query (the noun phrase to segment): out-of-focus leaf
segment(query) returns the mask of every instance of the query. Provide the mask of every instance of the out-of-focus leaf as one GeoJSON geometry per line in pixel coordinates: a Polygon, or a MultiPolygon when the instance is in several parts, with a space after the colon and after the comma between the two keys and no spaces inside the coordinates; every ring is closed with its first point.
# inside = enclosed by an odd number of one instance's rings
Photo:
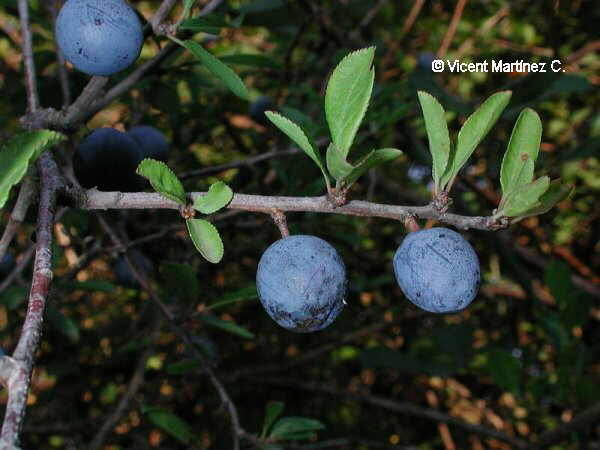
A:
{"type": "Polygon", "coordinates": [[[262,438],[266,437],[268,433],[276,419],[280,416],[284,408],[284,403],[277,401],[272,401],[267,404],[263,426],[261,434],[262,438]]]}
{"type": "Polygon", "coordinates": [[[254,334],[242,327],[238,325],[231,321],[226,321],[212,315],[204,314],[200,316],[200,320],[206,324],[223,330],[246,339],[254,339],[254,334]]]}
{"type": "Polygon", "coordinates": [[[221,61],[227,64],[238,65],[250,66],[260,68],[280,69],[283,67],[280,63],[268,56],[260,54],[235,54],[233,55],[227,55],[220,58],[221,61]]]}
{"type": "Polygon", "coordinates": [[[209,305],[206,309],[215,309],[229,304],[236,303],[243,301],[254,300],[258,298],[258,294],[256,289],[256,285],[253,285],[228,293],[222,296],[209,305]]]}
{"type": "Polygon", "coordinates": [[[372,66],[375,51],[375,47],[369,47],[351,53],[344,57],[334,70],[328,82],[325,97],[325,112],[331,135],[332,140],[344,158],[346,158],[360,124],[368,107],[374,80],[374,70],[372,66]]]}
{"type": "Polygon", "coordinates": [[[58,331],[67,337],[71,342],[76,343],[80,340],[80,333],[79,328],[75,321],[69,317],[66,316],[52,305],[48,304],[46,308],[46,316],[50,324],[58,331]]]}
{"type": "Polygon", "coordinates": [[[172,412],[158,407],[143,407],[142,411],[152,423],[160,428],[183,444],[188,444],[195,436],[190,425],[172,412]]]}
{"type": "Polygon", "coordinates": [[[279,440],[297,440],[310,439],[315,435],[314,431],[320,430],[326,428],[323,424],[317,420],[301,417],[284,417],[277,421],[273,427],[269,437],[279,440]]]}
{"type": "Polygon", "coordinates": [[[13,310],[22,304],[27,300],[28,294],[28,289],[24,287],[15,285],[13,284],[0,294],[0,304],[5,305],[9,310],[13,310]]]}
{"type": "Polygon", "coordinates": [[[520,366],[518,360],[510,353],[506,351],[497,349],[492,351],[487,354],[487,360],[486,367],[494,382],[501,388],[517,394],[520,388],[520,366]]]}
{"type": "Polygon", "coordinates": [[[163,263],[160,267],[160,272],[165,282],[167,291],[182,301],[187,301],[197,298],[200,292],[200,287],[193,268],[189,264],[167,263],[163,263]]]}

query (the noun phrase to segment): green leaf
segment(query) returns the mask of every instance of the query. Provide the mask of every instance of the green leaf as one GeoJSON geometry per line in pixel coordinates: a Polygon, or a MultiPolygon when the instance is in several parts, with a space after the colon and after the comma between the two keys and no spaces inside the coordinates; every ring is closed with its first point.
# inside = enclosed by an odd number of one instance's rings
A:
{"type": "Polygon", "coordinates": [[[148,179],[154,189],[165,197],[182,205],[186,205],[186,195],[183,186],[177,177],[166,164],[161,161],[155,160],[150,158],[146,158],[138,165],[137,172],[140,175],[148,179]]]}
{"type": "Polygon", "coordinates": [[[352,170],[345,180],[346,185],[349,186],[353,184],[357,179],[370,169],[381,165],[397,158],[402,154],[402,151],[391,148],[385,148],[377,150],[371,152],[362,159],[352,170]]]}
{"type": "Polygon", "coordinates": [[[217,229],[208,221],[200,219],[190,219],[186,221],[189,234],[196,248],[206,260],[212,263],[218,263],[222,259],[224,252],[223,244],[217,229]]]}
{"type": "Polygon", "coordinates": [[[196,0],[183,0],[184,5],[184,9],[182,15],[185,19],[189,18],[191,11],[192,8],[196,0]]]}
{"type": "Polygon", "coordinates": [[[281,414],[284,408],[284,403],[277,401],[272,401],[267,404],[265,417],[261,434],[261,438],[265,438],[270,429],[274,422],[281,414]]]}
{"type": "Polygon", "coordinates": [[[282,65],[278,62],[271,58],[265,55],[259,54],[235,54],[231,55],[223,56],[219,59],[223,62],[229,64],[234,64],[262,68],[281,69],[282,65]]]}
{"type": "Polygon", "coordinates": [[[207,324],[207,325],[215,327],[246,339],[254,339],[254,334],[242,327],[231,321],[224,320],[212,315],[204,314],[200,316],[200,320],[207,324]]]}
{"type": "Polygon", "coordinates": [[[170,411],[156,407],[142,407],[142,412],[147,415],[149,420],[155,425],[182,443],[187,445],[195,436],[190,425],[185,421],[170,411]]]}
{"type": "Polygon", "coordinates": [[[550,182],[549,177],[545,176],[539,178],[533,182],[521,186],[512,191],[507,197],[506,201],[499,214],[510,217],[519,216],[530,210],[541,206],[540,198],[549,188],[550,182]]]}
{"type": "Polygon", "coordinates": [[[418,95],[423,113],[429,144],[429,148],[432,158],[432,175],[437,191],[441,190],[440,180],[447,166],[451,148],[448,128],[444,109],[437,99],[428,93],[423,91],[419,91],[418,95]]]}
{"type": "Polygon", "coordinates": [[[37,130],[16,135],[5,144],[0,151],[0,209],[3,208],[7,200],[11,189],[14,185],[18,184],[26,173],[30,165],[34,163],[41,153],[66,138],[63,134],[48,130],[37,130]]]}
{"type": "Polygon", "coordinates": [[[199,59],[206,68],[215,76],[219,79],[236,95],[244,100],[248,100],[249,96],[249,92],[241,79],[233,70],[207,51],[200,45],[194,41],[189,40],[181,41],[175,40],[181,45],[188,49],[195,57],[199,59]]]}
{"type": "Polygon", "coordinates": [[[487,354],[487,362],[486,367],[494,382],[501,388],[514,393],[518,393],[520,384],[520,368],[518,360],[508,352],[503,350],[494,350],[487,354]]]}
{"type": "Polygon", "coordinates": [[[291,440],[308,439],[314,436],[314,431],[320,430],[326,428],[323,424],[317,420],[301,417],[284,417],[277,421],[273,427],[269,437],[280,440],[291,440]]]}
{"type": "Polygon", "coordinates": [[[440,183],[443,188],[452,183],[455,177],[476,148],[496,122],[509,102],[512,93],[509,91],[503,91],[492,95],[467,119],[461,128],[458,135],[456,148],[451,152],[447,166],[440,183]]]}
{"type": "Polygon", "coordinates": [[[199,360],[195,359],[184,359],[184,360],[169,364],[165,369],[168,374],[173,375],[181,375],[196,371],[202,368],[202,365],[199,360]]]}
{"type": "Polygon", "coordinates": [[[194,209],[204,214],[211,214],[226,206],[233,199],[233,192],[229,186],[223,182],[220,181],[211,185],[208,192],[204,195],[196,197],[194,204],[194,209]]]}
{"type": "Polygon", "coordinates": [[[194,32],[203,32],[213,34],[218,34],[222,28],[236,27],[236,24],[227,20],[223,15],[211,14],[184,20],[179,27],[183,30],[190,30],[194,32]]]}
{"type": "Polygon", "coordinates": [[[66,316],[60,311],[52,305],[48,303],[46,310],[46,317],[48,318],[48,322],[58,331],[68,338],[71,342],[76,343],[80,340],[80,333],[79,328],[75,321],[69,317],[66,316]]]}
{"type": "Polygon", "coordinates": [[[345,157],[342,152],[338,149],[336,145],[332,142],[328,146],[326,154],[327,168],[329,172],[333,177],[336,181],[340,181],[345,178],[353,171],[354,167],[346,161],[345,157]]]}
{"type": "Polygon", "coordinates": [[[313,146],[304,132],[299,126],[281,114],[271,111],[266,111],[265,114],[273,124],[279,128],[284,133],[302,149],[315,163],[320,169],[326,180],[328,180],[324,165],[321,157],[317,150],[313,146]]]}
{"type": "Polygon", "coordinates": [[[199,284],[194,270],[189,264],[167,263],[163,263],[160,267],[160,272],[165,281],[166,288],[168,292],[173,294],[177,298],[183,301],[187,301],[197,298],[200,292],[199,284]]]}
{"type": "Polygon", "coordinates": [[[371,47],[353,52],[344,57],[334,70],[328,82],[325,99],[325,112],[332,139],[342,154],[346,158],[360,124],[366,112],[371,95],[374,81],[374,70],[372,66],[374,57],[375,47],[371,47]]]}
{"type": "Polygon", "coordinates": [[[550,183],[548,190],[538,199],[539,204],[519,214],[517,218],[521,219],[527,217],[543,214],[547,212],[558,203],[568,197],[574,189],[574,187],[570,185],[564,185],[560,183],[560,180],[555,180],[550,183]]]}
{"type": "Polygon", "coordinates": [[[226,294],[216,300],[207,307],[207,309],[215,309],[229,304],[236,303],[243,301],[254,300],[258,298],[258,294],[257,292],[256,285],[252,283],[252,285],[226,294]]]}
{"type": "Polygon", "coordinates": [[[0,294],[0,304],[4,305],[10,310],[14,310],[26,301],[28,297],[29,290],[25,287],[19,286],[12,284],[5,291],[0,294]]]}
{"type": "Polygon", "coordinates": [[[537,158],[541,141],[542,129],[542,123],[537,113],[529,108],[525,108],[520,114],[514,126],[509,142],[507,150],[504,155],[502,162],[500,178],[503,196],[508,194],[512,190],[533,180],[534,172],[534,163],[537,158]],[[526,164],[529,160],[533,163],[526,164]]]}

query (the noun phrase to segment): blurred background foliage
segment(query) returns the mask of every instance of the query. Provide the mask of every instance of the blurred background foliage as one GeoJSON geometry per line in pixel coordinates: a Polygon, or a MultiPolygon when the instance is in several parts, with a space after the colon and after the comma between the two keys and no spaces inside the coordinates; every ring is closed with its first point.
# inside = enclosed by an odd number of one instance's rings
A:
{"type": "MultiPolygon", "coordinates": [[[[561,60],[565,73],[432,73],[428,63],[443,43],[457,3],[448,0],[410,1],[231,0],[223,2],[206,28],[216,39],[198,32],[196,38],[237,72],[249,88],[253,99],[269,95],[277,109],[300,122],[324,148],[327,141],[322,92],[329,72],[347,51],[376,44],[376,79],[372,102],[351,158],[374,148],[397,147],[406,153],[399,159],[359,180],[350,196],[385,203],[423,205],[429,201],[430,175],[427,139],[415,91],[424,89],[439,98],[447,111],[450,129],[454,134],[475,106],[495,91],[513,89],[512,101],[499,122],[473,156],[453,189],[454,211],[469,215],[490,215],[499,200],[499,165],[518,112],[527,105],[539,111],[544,127],[537,176],[547,174],[575,185],[575,193],[547,214],[525,220],[502,232],[464,232],[479,254],[483,279],[479,297],[462,314],[437,316],[419,311],[403,297],[393,278],[391,259],[406,230],[390,220],[296,213],[287,215],[292,233],[317,234],[336,247],[346,263],[351,284],[347,308],[328,330],[310,335],[287,333],[266,315],[257,301],[254,280],[258,258],[279,233],[266,215],[228,212],[213,216],[225,242],[225,257],[218,266],[204,262],[187,237],[181,220],[171,211],[126,211],[103,213],[106,220],[154,263],[148,267],[153,284],[221,376],[238,407],[244,429],[259,433],[268,401],[284,401],[286,415],[314,418],[326,427],[302,443],[285,443],[281,448],[511,449],[511,443],[411,413],[413,406],[441,412],[470,424],[484,426],[529,441],[600,401],[599,213],[600,165],[600,9],[594,0],[536,2],[491,0],[467,1],[444,57],[469,62],[494,60],[535,62],[561,60]],[[367,400],[380,397],[407,407],[401,412],[367,400]]],[[[138,376],[144,376],[101,448],[230,449],[228,416],[188,351],[164,323],[143,290],[119,282],[114,270],[119,253],[98,223],[97,214],[64,208],[55,230],[55,280],[30,395],[23,448],[86,448],[138,376]]],[[[287,155],[202,176],[191,171],[290,148],[290,142],[271,125],[264,126],[249,117],[249,103],[239,99],[203,69],[189,53],[179,52],[94,118],[56,155],[67,171],[73,146],[90,130],[104,125],[125,129],[137,124],[151,124],[164,132],[172,143],[168,165],[182,177],[187,191],[203,191],[213,182],[224,179],[237,192],[270,195],[322,195],[324,188],[318,169],[302,154],[287,155]]],[[[0,126],[2,141],[16,132],[26,105],[16,1],[0,0],[0,126]]],[[[26,268],[10,282],[0,284],[0,343],[8,353],[13,349],[24,318],[36,208],[32,208],[10,251],[26,268]]],[[[45,1],[30,1],[41,104],[60,108],[62,102],[50,14],[45,1]]],[[[600,449],[600,428],[596,422],[548,449],[600,449]]],[[[138,63],[153,57],[166,40],[148,38],[138,63]]],[[[131,1],[146,19],[158,7],[159,1],[131,1]]],[[[73,96],[83,89],[88,77],[69,70],[73,96]]],[[[1,218],[5,222],[16,197],[15,192],[1,218]]]]}

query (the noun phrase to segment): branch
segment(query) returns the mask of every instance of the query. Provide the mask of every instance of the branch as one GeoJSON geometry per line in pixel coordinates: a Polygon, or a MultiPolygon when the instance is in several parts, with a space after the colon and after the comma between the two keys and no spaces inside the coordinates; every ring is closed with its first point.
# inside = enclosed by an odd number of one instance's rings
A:
{"type": "Polygon", "coordinates": [[[35,65],[32,46],[32,37],[31,28],[29,22],[29,13],[27,0],[18,0],[18,8],[21,26],[22,42],[22,49],[25,71],[25,78],[27,95],[28,107],[29,111],[33,113],[39,108],[39,99],[37,87],[37,81],[35,71],[35,65]]]}
{"type": "Polygon", "coordinates": [[[467,0],[458,0],[450,23],[448,29],[438,50],[437,55],[438,58],[442,58],[445,56],[448,49],[454,37],[458,24],[459,23],[465,6],[466,6],[467,0]]]}
{"type": "MultiPolygon", "coordinates": [[[[507,227],[506,221],[496,221],[493,217],[477,216],[463,216],[439,211],[431,205],[423,206],[406,206],[382,204],[358,200],[353,200],[341,206],[335,206],[330,203],[326,196],[314,197],[293,197],[235,194],[227,208],[231,209],[270,214],[273,209],[284,211],[328,213],[357,216],[388,218],[403,221],[412,216],[422,219],[431,219],[463,229],[494,230],[507,227]]],[[[91,210],[100,209],[179,209],[179,205],[157,193],[134,192],[136,193],[104,192],[93,189],[85,191],[72,188],[67,193],[79,208],[91,210]]],[[[205,193],[197,192],[189,194],[194,198],[205,193]]]]}
{"type": "Polygon", "coordinates": [[[551,444],[557,443],[569,435],[597,422],[600,418],[600,401],[582,412],[569,422],[547,431],[541,434],[537,442],[536,442],[530,447],[533,449],[538,449],[549,448],[551,444]]]}
{"type": "Polygon", "coordinates": [[[420,407],[408,402],[399,402],[385,398],[372,395],[366,393],[354,392],[330,387],[323,383],[308,383],[297,380],[289,380],[278,378],[263,378],[259,380],[246,379],[245,382],[250,383],[265,383],[295,389],[316,392],[339,397],[345,397],[386,409],[397,413],[409,415],[444,423],[458,427],[468,432],[501,440],[510,444],[513,448],[524,449],[528,448],[528,444],[523,440],[513,437],[489,427],[471,424],[450,415],[431,409],[420,407]]]}
{"type": "Polygon", "coordinates": [[[3,381],[8,387],[8,401],[0,435],[0,448],[10,448],[17,445],[24,417],[32,369],[41,334],[43,321],[43,315],[52,277],[51,265],[53,228],[56,193],[60,186],[61,180],[57,167],[49,153],[45,152],[39,157],[38,166],[42,179],[42,185],[38,212],[36,252],[31,286],[26,317],[17,346],[11,359],[14,363],[13,368],[8,377],[4,376],[3,381]]]}

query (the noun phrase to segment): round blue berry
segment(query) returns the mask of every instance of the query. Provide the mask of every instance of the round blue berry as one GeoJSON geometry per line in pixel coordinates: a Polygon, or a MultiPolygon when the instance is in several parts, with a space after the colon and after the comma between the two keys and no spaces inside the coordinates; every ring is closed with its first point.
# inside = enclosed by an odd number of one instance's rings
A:
{"type": "Polygon", "coordinates": [[[138,17],[132,8],[123,0],[68,0],[61,9],[57,18],[55,31],[57,43],[67,59],[79,70],[90,75],[98,75],[107,76],[123,70],[131,65],[139,56],[143,40],[142,26],[138,17]]]}
{"type": "Polygon", "coordinates": [[[473,248],[458,232],[445,228],[433,228],[408,234],[396,252],[393,261],[394,270],[398,284],[405,295],[415,305],[427,311],[437,313],[448,313],[460,311],[468,306],[477,295],[480,279],[480,268],[478,258],[473,248]]]}
{"type": "Polygon", "coordinates": [[[142,154],[142,158],[151,158],[165,162],[166,160],[169,147],[167,140],[163,133],[151,126],[143,125],[132,127],[128,134],[139,144],[142,154]]]}
{"type": "Polygon", "coordinates": [[[324,328],[331,324],[342,310],[347,287],[345,265],[335,249],[325,241],[315,236],[303,235],[293,235],[275,242],[266,250],[260,259],[256,278],[259,298],[266,311],[280,326],[295,332],[313,332],[324,328]]]}
{"type": "Polygon", "coordinates": [[[78,146],[73,157],[73,167],[75,175],[81,185],[85,188],[96,188],[102,191],[116,191],[129,192],[138,190],[140,176],[135,173],[137,166],[141,160],[141,153],[139,145],[131,136],[112,128],[99,128],[90,133],[78,146]]]}

